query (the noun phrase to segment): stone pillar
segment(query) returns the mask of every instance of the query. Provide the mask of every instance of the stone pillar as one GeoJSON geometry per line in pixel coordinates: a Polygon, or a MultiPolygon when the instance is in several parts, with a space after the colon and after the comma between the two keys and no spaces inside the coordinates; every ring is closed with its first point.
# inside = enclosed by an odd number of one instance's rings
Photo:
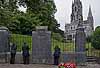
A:
{"type": "Polygon", "coordinates": [[[86,61],[85,46],[86,42],[86,38],[84,30],[84,28],[78,28],[76,31],[75,41],[75,45],[76,59],[76,63],[79,65],[84,64],[86,61]]]}
{"type": "Polygon", "coordinates": [[[52,61],[51,60],[52,55],[51,48],[51,32],[46,29],[49,29],[45,26],[38,26],[40,27],[36,27],[36,31],[33,31],[32,34],[32,62],[35,63],[40,63],[51,64],[52,61]]]}
{"type": "Polygon", "coordinates": [[[7,53],[10,49],[10,48],[8,44],[9,33],[8,28],[4,27],[0,27],[0,55],[1,57],[0,58],[1,62],[7,62],[7,53]]]}

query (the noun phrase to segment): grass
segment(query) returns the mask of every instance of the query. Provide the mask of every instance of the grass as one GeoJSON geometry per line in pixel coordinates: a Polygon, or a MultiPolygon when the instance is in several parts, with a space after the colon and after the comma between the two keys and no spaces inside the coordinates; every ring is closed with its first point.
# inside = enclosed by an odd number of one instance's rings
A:
{"type": "Polygon", "coordinates": [[[91,45],[91,43],[87,43],[86,46],[87,51],[86,52],[87,56],[91,56],[100,57],[100,50],[98,50],[94,49],[91,45]]]}
{"type": "Polygon", "coordinates": [[[68,51],[66,52],[71,52],[75,51],[75,44],[73,43],[69,43],[71,42],[67,43],[63,42],[53,39],[52,40],[52,51],[54,51],[55,46],[59,46],[62,52],[68,51]]]}
{"type": "MultiPolygon", "coordinates": [[[[30,48],[30,52],[32,49],[32,36],[22,35],[16,34],[12,34],[10,40],[10,42],[15,43],[17,46],[17,51],[21,51],[22,46],[25,41],[29,46],[30,48]]],[[[57,41],[59,40],[52,39],[51,42],[52,40],[52,45],[51,49],[53,52],[56,45],[60,47],[61,49],[61,51],[72,51],[76,48],[74,48],[74,44],[72,43],[67,43],[67,44],[63,42],[57,41]]]]}
{"type": "MultiPolygon", "coordinates": [[[[32,36],[22,35],[16,34],[12,34],[10,40],[10,42],[12,42],[16,44],[17,46],[17,51],[21,51],[23,43],[25,42],[29,45],[30,49],[31,52],[32,50],[32,36]]],[[[55,46],[59,46],[62,52],[75,52],[75,45],[73,41],[73,43],[71,42],[67,42],[67,43],[56,40],[52,38],[52,41],[51,39],[52,42],[51,41],[52,44],[51,50],[54,51],[55,46]]],[[[86,52],[87,56],[95,56],[99,57],[100,55],[100,50],[95,50],[91,45],[91,43],[86,43],[86,47],[87,51],[86,52]]]]}
{"type": "Polygon", "coordinates": [[[12,34],[10,40],[10,42],[15,43],[17,46],[17,51],[21,51],[23,43],[26,42],[27,44],[27,46],[28,44],[31,51],[32,49],[32,40],[31,36],[23,35],[16,34],[12,34]]]}

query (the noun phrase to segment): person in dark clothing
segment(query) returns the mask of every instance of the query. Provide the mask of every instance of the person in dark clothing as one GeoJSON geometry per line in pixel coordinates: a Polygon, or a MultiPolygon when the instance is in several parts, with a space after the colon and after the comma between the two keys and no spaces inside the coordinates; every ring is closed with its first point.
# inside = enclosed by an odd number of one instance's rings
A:
{"type": "Polygon", "coordinates": [[[15,44],[12,44],[11,49],[11,55],[10,64],[14,64],[15,63],[15,59],[16,51],[17,48],[15,44]]]}
{"type": "Polygon", "coordinates": [[[29,64],[29,55],[30,57],[29,52],[29,47],[25,42],[24,45],[23,44],[22,49],[23,61],[24,64],[29,64]]]}
{"type": "Polygon", "coordinates": [[[59,60],[61,52],[59,47],[57,46],[55,47],[54,56],[53,54],[54,58],[54,65],[58,65],[59,64],[59,60]]]}

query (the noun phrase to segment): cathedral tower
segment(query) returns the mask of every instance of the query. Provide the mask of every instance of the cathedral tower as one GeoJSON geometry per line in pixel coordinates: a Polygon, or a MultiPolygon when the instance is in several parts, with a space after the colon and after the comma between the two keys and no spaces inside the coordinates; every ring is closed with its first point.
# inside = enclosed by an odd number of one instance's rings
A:
{"type": "Polygon", "coordinates": [[[70,24],[66,24],[65,27],[65,36],[67,40],[71,40],[75,41],[76,29],[80,28],[84,28],[84,31],[86,35],[86,37],[91,36],[92,32],[93,34],[94,28],[94,22],[92,13],[91,8],[92,7],[89,7],[89,11],[88,15],[87,20],[83,20],[82,6],[82,2],[79,0],[75,0],[73,1],[72,2],[72,7],[71,20],[70,24]]]}
{"type": "Polygon", "coordinates": [[[74,3],[72,3],[72,14],[71,14],[71,23],[75,23],[75,22],[78,24],[80,21],[82,22],[83,21],[83,16],[82,16],[82,4],[80,0],[74,0],[74,3]],[[77,21],[77,22],[76,22],[77,21]]]}

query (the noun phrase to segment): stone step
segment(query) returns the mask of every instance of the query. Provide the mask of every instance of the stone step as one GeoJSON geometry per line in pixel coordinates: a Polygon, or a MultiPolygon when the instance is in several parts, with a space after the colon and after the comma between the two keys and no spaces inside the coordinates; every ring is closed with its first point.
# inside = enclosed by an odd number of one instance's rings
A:
{"type": "Polygon", "coordinates": [[[89,64],[98,64],[95,62],[86,62],[89,64]]]}
{"type": "Polygon", "coordinates": [[[93,56],[87,56],[87,58],[96,58],[93,56]]]}
{"type": "Polygon", "coordinates": [[[88,58],[87,56],[87,62],[96,62],[97,59],[94,57],[93,56],[89,56],[88,58]]]}
{"type": "Polygon", "coordinates": [[[87,62],[96,62],[96,59],[87,59],[87,62]]]}

